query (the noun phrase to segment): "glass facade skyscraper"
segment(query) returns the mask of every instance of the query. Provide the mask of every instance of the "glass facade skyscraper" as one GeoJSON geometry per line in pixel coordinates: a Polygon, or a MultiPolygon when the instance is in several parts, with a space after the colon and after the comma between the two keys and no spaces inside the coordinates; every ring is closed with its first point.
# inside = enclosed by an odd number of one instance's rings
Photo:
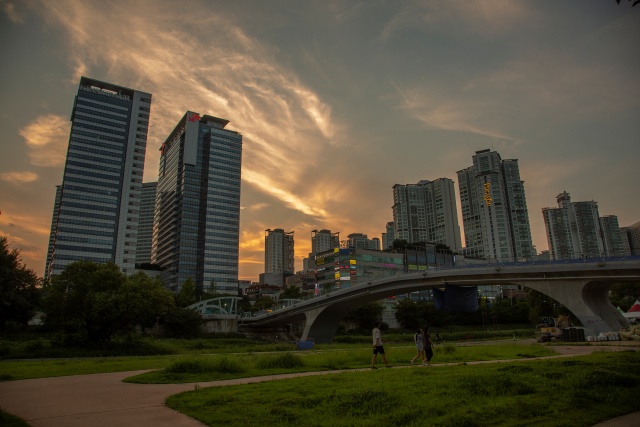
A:
{"type": "Polygon", "coordinates": [[[505,261],[533,259],[536,255],[532,241],[523,181],[520,180],[518,161],[514,159],[503,161],[497,152],[486,149],[477,152],[473,157],[473,166],[457,172],[459,186],[466,247],[462,250],[465,256],[500,260],[505,261]]]}
{"type": "Polygon", "coordinates": [[[155,205],[157,182],[142,183],[141,199],[139,217],[136,257],[136,265],[152,263],[151,262],[153,227],[155,211],[155,205]]]}
{"type": "Polygon", "coordinates": [[[162,146],[156,195],[155,216],[153,235],[152,261],[162,268],[161,276],[165,284],[174,292],[178,292],[184,282],[190,279],[194,281],[197,289],[206,290],[213,284],[219,292],[235,292],[238,287],[238,264],[242,142],[242,135],[232,130],[225,129],[228,120],[188,111],[182,118],[162,146]]]}
{"type": "Polygon", "coordinates": [[[124,273],[132,273],[135,266],[138,216],[151,102],[151,94],[92,79],[82,76],[71,116],[71,130],[62,186],[54,208],[54,223],[52,227],[51,248],[45,275],[59,274],[67,264],[80,260],[87,260],[100,263],[113,262],[121,268],[124,273]]]}

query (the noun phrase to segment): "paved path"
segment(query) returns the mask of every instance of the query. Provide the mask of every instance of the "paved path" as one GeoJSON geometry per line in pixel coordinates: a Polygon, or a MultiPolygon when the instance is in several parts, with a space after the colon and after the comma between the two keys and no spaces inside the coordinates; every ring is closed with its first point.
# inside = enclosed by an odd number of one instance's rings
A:
{"type": "MultiPolygon", "coordinates": [[[[0,382],[0,407],[5,411],[23,418],[33,427],[110,427],[114,426],[125,427],[153,426],[162,427],[203,427],[202,423],[163,406],[166,398],[174,394],[195,389],[195,384],[180,384],[154,385],[122,383],[123,379],[146,371],[126,372],[60,377],[0,382]]],[[[222,386],[253,383],[304,376],[319,375],[358,371],[359,370],[343,370],[279,375],[251,378],[199,383],[200,387],[222,386]]],[[[566,345],[553,347],[562,355],[552,357],[567,357],[590,353],[597,350],[612,351],[632,349],[638,350],[640,347],[626,347],[606,343],[610,345],[566,345]]],[[[601,423],[596,427],[637,427],[640,423],[640,412],[601,423]]],[[[498,363],[499,361],[469,363],[498,363]]]]}

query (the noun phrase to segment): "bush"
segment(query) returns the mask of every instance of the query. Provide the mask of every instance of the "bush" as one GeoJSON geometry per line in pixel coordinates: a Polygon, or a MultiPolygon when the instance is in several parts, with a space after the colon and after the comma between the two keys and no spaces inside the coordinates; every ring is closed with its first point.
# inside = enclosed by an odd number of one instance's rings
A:
{"type": "Polygon", "coordinates": [[[285,354],[274,356],[268,356],[259,358],[257,362],[257,369],[266,369],[279,368],[288,369],[302,367],[304,366],[304,362],[300,356],[295,355],[291,353],[283,353],[285,354]]]}

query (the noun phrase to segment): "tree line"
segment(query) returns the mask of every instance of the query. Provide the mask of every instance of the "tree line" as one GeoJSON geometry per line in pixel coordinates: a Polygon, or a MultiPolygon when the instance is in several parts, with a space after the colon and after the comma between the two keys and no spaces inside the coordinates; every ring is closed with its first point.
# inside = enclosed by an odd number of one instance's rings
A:
{"type": "MultiPolygon", "coordinates": [[[[187,337],[198,335],[202,321],[201,316],[187,307],[197,301],[222,296],[216,292],[214,282],[210,293],[197,290],[191,278],[186,281],[176,295],[166,289],[159,278],[152,278],[141,272],[126,276],[114,263],[98,264],[88,261],[78,261],[68,265],[62,273],[45,282],[24,265],[17,249],[10,249],[7,236],[0,236],[0,329],[21,328],[38,312],[43,313],[43,328],[90,342],[109,342],[115,334],[132,331],[137,327],[144,329],[160,324],[168,336],[187,337]]],[[[487,325],[512,323],[536,323],[540,317],[570,314],[552,298],[529,289],[525,300],[501,298],[490,300],[480,299],[478,311],[467,313],[448,313],[436,310],[432,302],[425,301],[399,300],[396,304],[396,318],[405,329],[413,329],[428,324],[435,327],[450,325],[487,325]]],[[[374,302],[357,307],[344,319],[357,324],[360,328],[367,329],[377,320],[381,320],[384,307],[380,302],[374,302]]],[[[613,286],[610,295],[611,302],[626,312],[640,296],[640,283],[621,283],[613,286]]],[[[240,310],[253,311],[271,308],[277,303],[272,297],[261,296],[252,304],[245,296],[239,304],[240,310]]],[[[291,286],[285,288],[279,298],[298,298],[302,296],[299,288],[291,286]]]]}

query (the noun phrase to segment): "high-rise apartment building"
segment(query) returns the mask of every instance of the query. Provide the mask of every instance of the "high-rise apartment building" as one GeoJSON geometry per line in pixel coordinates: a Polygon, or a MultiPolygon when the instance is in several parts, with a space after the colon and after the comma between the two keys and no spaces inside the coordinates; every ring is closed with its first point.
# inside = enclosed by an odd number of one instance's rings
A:
{"type": "MultiPolygon", "coordinates": [[[[602,227],[599,215],[597,202],[593,201],[579,202],[571,202],[569,193],[565,191],[557,195],[556,199],[558,204],[557,208],[542,208],[551,258],[557,260],[596,257],[605,254],[605,246],[602,227]]],[[[609,245],[615,245],[617,249],[623,250],[618,226],[618,238],[612,237],[609,245]]],[[[608,228],[613,230],[617,225],[617,217],[604,219],[608,228]]]]}
{"type": "Polygon", "coordinates": [[[312,246],[312,250],[311,254],[316,255],[316,254],[330,250],[340,246],[339,233],[332,233],[331,231],[326,229],[319,230],[312,230],[311,239],[312,246]]]}
{"type": "Polygon", "coordinates": [[[135,267],[139,206],[151,102],[151,94],[88,78],[82,76],[72,111],[69,144],[58,206],[54,210],[57,220],[52,228],[53,243],[45,275],[59,274],[68,264],[78,260],[87,260],[100,263],[113,262],[121,268],[124,273],[132,273],[135,267]]]}
{"type": "Polygon", "coordinates": [[[614,215],[606,215],[600,218],[600,223],[602,230],[602,234],[605,253],[606,256],[621,256],[625,255],[625,249],[623,243],[620,226],[619,227],[618,217],[614,215]]]}
{"type": "Polygon", "coordinates": [[[371,250],[380,250],[380,239],[376,238],[369,239],[366,234],[358,233],[352,233],[347,236],[348,240],[343,243],[342,247],[347,248],[351,248],[371,250]]]}
{"type": "Polygon", "coordinates": [[[394,238],[407,241],[411,243],[424,242],[432,242],[446,244],[452,251],[457,252],[462,249],[453,181],[447,178],[440,178],[433,181],[425,180],[420,181],[416,184],[401,185],[397,184],[393,186],[394,203],[393,208],[394,238]]]}
{"type": "Polygon", "coordinates": [[[624,234],[625,239],[628,243],[629,251],[629,255],[640,255],[640,221],[630,226],[624,227],[621,230],[624,234]]]}
{"type": "Polygon", "coordinates": [[[163,282],[174,292],[179,291],[183,283],[189,279],[194,281],[197,289],[208,290],[213,284],[217,292],[236,293],[238,288],[238,259],[242,147],[242,134],[225,128],[229,121],[224,119],[188,111],[181,119],[162,146],[156,195],[152,256],[152,262],[161,266],[163,282]]]}
{"type": "Polygon", "coordinates": [[[388,249],[392,247],[395,240],[395,226],[394,222],[387,222],[385,229],[386,230],[382,235],[382,249],[384,250],[388,249]]]}
{"type": "Polygon", "coordinates": [[[136,265],[151,263],[152,253],[153,228],[154,222],[157,182],[142,183],[139,218],[136,257],[136,265]]]}
{"type": "Polygon", "coordinates": [[[269,229],[265,231],[265,273],[270,274],[292,274],[295,272],[294,257],[294,232],[286,232],[282,229],[269,229]]]}
{"type": "Polygon", "coordinates": [[[463,252],[466,256],[506,261],[513,260],[532,260],[536,255],[532,241],[523,181],[520,179],[519,168],[517,159],[502,160],[497,152],[487,149],[478,151],[473,157],[473,166],[457,171],[466,246],[463,252]]]}

